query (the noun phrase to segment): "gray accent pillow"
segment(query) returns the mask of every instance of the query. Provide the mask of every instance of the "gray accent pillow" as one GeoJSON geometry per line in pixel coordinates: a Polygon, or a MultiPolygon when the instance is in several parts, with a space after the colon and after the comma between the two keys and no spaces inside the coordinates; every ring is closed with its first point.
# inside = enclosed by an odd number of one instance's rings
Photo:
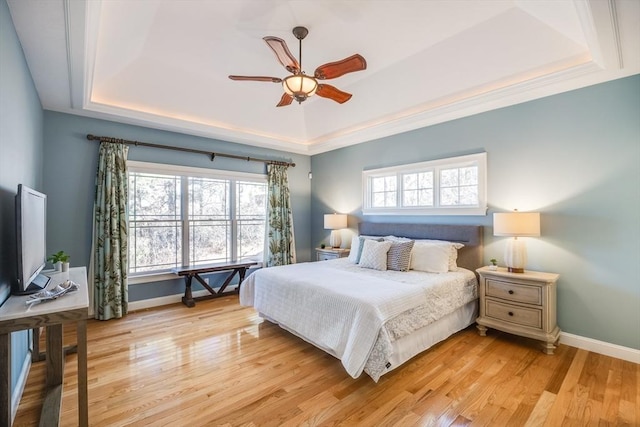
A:
{"type": "Polygon", "coordinates": [[[411,256],[411,252],[415,243],[413,240],[404,241],[390,240],[392,244],[387,254],[387,269],[398,271],[408,271],[410,266],[411,256]]]}

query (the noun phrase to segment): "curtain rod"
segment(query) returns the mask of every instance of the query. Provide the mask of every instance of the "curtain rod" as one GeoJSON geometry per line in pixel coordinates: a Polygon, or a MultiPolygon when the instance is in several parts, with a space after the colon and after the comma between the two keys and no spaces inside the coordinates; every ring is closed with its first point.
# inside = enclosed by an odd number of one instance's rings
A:
{"type": "Polygon", "coordinates": [[[288,162],[284,161],[270,160],[251,157],[205,151],[201,150],[151,143],[101,136],[95,136],[91,134],[87,134],[87,139],[103,142],[112,143],[120,143],[128,145],[140,146],[186,152],[208,155],[212,162],[217,157],[221,157],[249,161],[261,162],[268,164],[280,165],[290,167],[295,167],[295,163],[288,162]]]}

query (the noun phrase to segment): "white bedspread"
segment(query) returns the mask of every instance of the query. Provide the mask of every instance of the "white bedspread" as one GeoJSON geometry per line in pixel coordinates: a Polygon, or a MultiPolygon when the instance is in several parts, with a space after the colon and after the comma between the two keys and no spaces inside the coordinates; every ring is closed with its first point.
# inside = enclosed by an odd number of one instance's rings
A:
{"type": "MultiPolygon", "coordinates": [[[[358,267],[344,259],[299,264],[258,270],[245,279],[240,289],[240,303],[245,306],[253,306],[265,317],[340,359],[347,372],[355,378],[361,374],[374,348],[390,348],[389,342],[433,321],[439,317],[476,298],[475,275],[467,270],[442,274],[433,274],[413,272],[382,272],[358,267]]],[[[369,365],[367,371],[377,382],[379,375],[375,373],[384,371],[384,360],[379,360],[382,366],[372,369],[369,365]]]]}

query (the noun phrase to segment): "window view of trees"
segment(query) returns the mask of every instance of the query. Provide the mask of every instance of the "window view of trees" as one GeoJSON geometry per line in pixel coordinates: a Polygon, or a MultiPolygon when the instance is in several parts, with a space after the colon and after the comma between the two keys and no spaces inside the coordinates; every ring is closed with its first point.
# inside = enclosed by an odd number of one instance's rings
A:
{"type": "Polygon", "coordinates": [[[266,183],[259,181],[250,181],[201,177],[192,177],[141,172],[129,172],[129,222],[130,274],[140,274],[165,271],[183,265],[234,261],[261,253],[264,245],[266,213],[266,183]]]}
{"type": "Polygon", "coordinates": [[[180,177],[138,173],[129,175],[129,272],[134,273],[168,269],[182,264],[181,188],[181,182],[180,177]]]}
{"type": "Polygon", "coordinates": [[[440,195],[441,205],[446,206],[453,206],[457,205],[462,206],[473,206],[478,204],[478,166],[466,167],[447,169],[440,170],[440,195]]]}
{"type": "Polygon", "coordinates": [[[396,206],[397,202],[397,176],[392,176],[378,177],[372,179],[372,206],[377,207],[383,207],[396,206]]]}
{"type": "Polygon", "coordinates": [[[434,197],[433,190],[434,186],[433,177],[433,171],[429,171],[427,172],[411,173],[403,174],[403,206],[433,206],[434,202],[434,197]]]}

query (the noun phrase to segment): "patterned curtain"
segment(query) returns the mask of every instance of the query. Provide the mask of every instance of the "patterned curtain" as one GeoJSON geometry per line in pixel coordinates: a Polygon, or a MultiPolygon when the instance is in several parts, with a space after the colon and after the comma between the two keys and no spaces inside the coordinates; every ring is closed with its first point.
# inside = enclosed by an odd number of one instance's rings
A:
{"type": "Polygon", "coordinates": [[[103,320],[114,318],[120,318],[128,312],[128,287],[127,282],[128,260],[128,236],[127,217],[128,183],[126,164],[128,148],[125,144],[119,144],[102,142],[99,151],[99,160],[96,181],[96,192],[94,206],[93,277],[94,285],[94,315],[96,319],[103,320]]]}
{"type": "Polygon", "coordinates": [[[287,173],[287,166],[270,164],[267,166],[268,182],[268,204],[267,247],[266,267],[291,264],[296,262],[294,234],[293,222],[287,173]]]}

